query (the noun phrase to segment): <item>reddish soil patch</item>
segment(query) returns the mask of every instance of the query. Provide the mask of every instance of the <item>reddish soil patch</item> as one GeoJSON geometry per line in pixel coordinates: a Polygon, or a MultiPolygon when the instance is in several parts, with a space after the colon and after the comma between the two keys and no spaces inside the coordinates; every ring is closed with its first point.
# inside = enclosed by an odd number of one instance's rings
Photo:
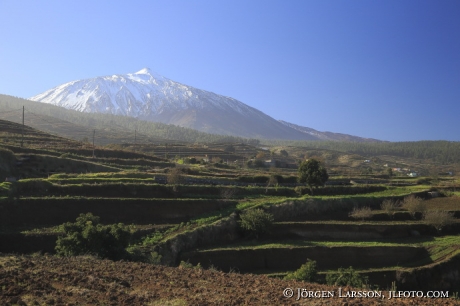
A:
{"type": "MultiPolygon", "coordinates": [[[[262,276],[227,273],[198,269],[175,268],[128,262],[115,262],[107,260],[100,260],[89,257],[78,257],[60,258],[52,256],[14,256],[2,255],[0,259],[0,304],[5,305],[364,305],[460,305],[455,299],[438,299],[408,298],[404,299],[350,298],[337,297],[338,288],[323,285],[292,281],[285,281],[262,276]],[[331,298],[307,298],[296,301],[297,287],[313,291],[335,291],[336,296],[331,298]],[[294,289],[295,295],[290,299],[283,297],[283,290],[288,287],[294,289]]],[[[344,293],[352,288],[341,288],[344,293]]],[[[386,296],[388,292],[383,291],[386,296]]]]}

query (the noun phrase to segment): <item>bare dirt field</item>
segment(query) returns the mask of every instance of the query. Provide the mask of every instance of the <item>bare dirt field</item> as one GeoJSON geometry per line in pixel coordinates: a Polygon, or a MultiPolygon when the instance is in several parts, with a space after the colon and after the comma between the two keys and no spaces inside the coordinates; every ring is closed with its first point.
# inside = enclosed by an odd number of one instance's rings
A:
{"type": "Polygon", "coordinates": [[[364,305],[460,305],[457,301],[451,298],[436,299],[422,298],[398,298],[388,299],[388,291],[383,290],[382,294],[386,297],[373,298],[343,297],[352,292],[363,289],[342,288],[342,297],[339,297],[339,288],[295,281],[289,281],[248,274],[229,273],[195,268],[173,268],[132,262],[101,260],[90,257],[73,257],[61,258],[53,256],[24,256],[2,255],[0,259],[0,305],[7,305],[364,305]],[[334,293],[334,297],[317,298],[317,297],[301,298],[297,301],[298,287],[310,291],[315,295],[334,293]],[[293,288],[293,298],[287,298],[282,295],[286,288],[293,288]]]}

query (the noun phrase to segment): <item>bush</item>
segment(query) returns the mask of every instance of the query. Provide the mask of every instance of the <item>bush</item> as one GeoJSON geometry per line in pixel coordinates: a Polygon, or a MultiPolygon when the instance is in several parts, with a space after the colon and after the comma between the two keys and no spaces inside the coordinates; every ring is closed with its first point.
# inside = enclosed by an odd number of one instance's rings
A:
{"type": "Polygon", "coordinates": [[[441,231],[443,227],[444,227],[451,224],[456,223],[456,218],[455,218],[453,213],[445,211],[435,210],[431,210],[433,211],[428,211],[424,213],[423,218],[424,222],[429,225],[433,226],[436,230],[441,231]]]}
{"type": "Polygon", "coordinates": [[[95,255],[102,258],[108,258],[114,260],[122,259],[127,255],[126,248],[128,246],[131,234],[127,228],[122,223],[104,226],[99,223],[99,217],[95,216],[90,213],[85,214],[80,214],[75,223],[68,222],[62,225],[65,235],[59,237],[55,248],[57,255],[66,256],[72,256],[88,254],[95,255]]]}
{"type": "Polygon", "coordinates": [[[274,219],[272,214],[266,212],[261,209],[251,209],[244,212],[240,215],[241,220],[239,222],[241,228],[245,231],[247,231],[250,235],[254,235],[257,239],[260,234],[269,233],[274,219]]]}
{"type": "Polygon", "coordinates": [[[399,203],[394,201],[395,200],[387,199],[382,202],[381,206],[380,206],[383,211],[391,217],[393,217],[395,213],[398,209],[399,207],[399,203]]]}
{"type": "Polygon", "coordinates": [[[167,176],[167,183],[173,185],[177,185],[183,182],[183,175],[181,169],[179,168],[173,168],[169,170],[167,176]]]}
{"type": "Polygon", "coordinates": [[[326,276],[326,284],[334,286],[350,286],[358,288],[363,288],[368,287],[368,278],[362,276],[358,273],[351,266],[347,269],[343,268],[338,269],[337,273],[331,273],[326,276]]]}
{"type": "Polygon", "coordinates": [[[370,207],[366,206],[367,207],[354,207],[352,212],[348,215],[351,217],[355,219],[360,219],[362,220],[371,218],[373,216],[372,211],[370,207]]]}
{"type": "Polygon", "coordinates": [[[410,196],[405,197],[402,204],[402,208],[406,209],[411,215],[413,217],[415,217],[416,213],[419,212],[423,214],[425,213],[426,209],[426,205],[422,199],[414,195],[410,195],[410,196]]]}
{"type": "Polygon", "coordinates": [[[196,269],[197,269],[201,270],[202,268],[201,263],[199,263],[195,266],[188,261],[187,262],[183,261],[181,261],[179,265],[179,268],[196,269]]]}
{"type": "Polygon", "coordinates": [[[222,199],[228,200],[234,198],[237,193],[237,189],[233,187],[224,187],[220,189],[220,195],[222,199]]]}
{"type": "Polygon", "coordinates": [[[302,281],[313,282],[317,279],[317,274],[316,261],[313,261],[309,259],[306,260],[308,261],[304,264],[297,270],[291,273],[288,273],[284,279],[287,280],[297,280],[302,281]]]}

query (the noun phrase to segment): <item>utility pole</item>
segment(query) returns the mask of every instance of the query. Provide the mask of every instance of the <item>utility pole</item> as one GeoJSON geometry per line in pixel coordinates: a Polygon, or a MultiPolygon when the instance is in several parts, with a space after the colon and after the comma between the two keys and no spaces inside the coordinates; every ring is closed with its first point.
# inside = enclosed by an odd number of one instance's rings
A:
{"type": "Polygon", "coordinates": [[[134,152],[136,152],[136,143],[137,129],[135,129],[135,133],[134,144],[134,152]]]}
{"type": "Polygon", "coordinates": [[[93,130],[93,153],[92,158],[95,158],[95,130],[93,130]]]}
{"type": "Polygon", "coordinates": [[[23,147],[24,137],[24,107],[23,105],[22,114],[22,136],[21,143],[21,147],[23,147]]]}

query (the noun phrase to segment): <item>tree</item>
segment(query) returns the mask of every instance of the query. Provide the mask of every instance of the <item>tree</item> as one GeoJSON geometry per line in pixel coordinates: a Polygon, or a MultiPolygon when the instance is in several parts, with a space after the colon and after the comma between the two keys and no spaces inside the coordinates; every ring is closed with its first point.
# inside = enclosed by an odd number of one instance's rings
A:
{"type": "Polygon", "coordinates": [[[415,218],[417,213],[421,213],[422,215],[426,212],[427,208],[425,202],[420,198],[412,194],[412,195],[405,197],[402,204],[402,208],[407,210],[411,215],[414,219],[415,218]]]}
{"type": "Polygon", "coordinates": [[[183,177],[181,169],[176,167],[176,168],[169,169],[167,176],[167,183],[171,185],[173,185],[173,191],[176,192],[178,191],[178,185],[182,183],[183,179],[183,177]]]}
{"type": "Polygon", "coordinates": [[[456,218],[454,217],[454,213],[446,211],[434,210],[429,210],[431,211],[426,211],[423,216],[423,221],[427,224],[432,226],[439,232],[446,226],[456,223],[456,218]]]}
{"type": "Polygon", "coordinates": [[[387,168],[387,173],[390,178],[393,176],[393,172],[392,168],[387,168]]]}
{"type": "Polygon", "coordinates": [[[305,183],[309,187],[312,194],[313,194],[313,187],[324,186],[329,177],[326,169],[322,166],[321,162],[315,159],[309,159],[304,161],[299,165],[298,172],[298,179],[300,183],[305,183]]]}
{"type": "Polygon", "coordinates": [[[382,203],[380,207],[388,216],[393,217],[400,205],[399,202],[397,202],[391,199],[385,199],[382,203]]]}
{"type": "Polygon", "coordinates": [[[230,153],[234,153],[236,150],[234,146],[233,145],[229,145],[224,148],[224,152],[230,153]]]}
{"type": "Polygon", "coordinates": [[[370,219],[373,215],[371,208],[368,206],[364,206],[366,207],[354,207],[354,209],[350,212],[349,216],[355,219],[359,219],[363,220],[366,219],[370,219]]]}
{"type": "Polygon", "coordinates": [[[347,269],[343,268],[342,267],[338,269],[337,273],[331,273],[327,274],[326,278],[326,282],[328,285],[339,286],[350,286],[358,288],[364,288],[368,285],[368,280],[366,276],[362,276],[357,272],[351,266],[347,269]]]}
{"type": "Polygon", "coordinates": [[[307,258],[307,262],[304,264],[297,270],[293,272],[286,275],[284,279],[287,280],[294,280],[312,282],[316,281],[317,277],[317,274],[316,261],[311,260],[307,258]]]}
{"type": "Polygon", "coordinates": [[[268,233],[269,232],[274,220],[273,215],[264,211],[261,209],[251,209],[247,210],[240,215],[241,220],[238,222],[243,230],[248,232],[256,238],[258,238],[260,234],[268,233]]]}

